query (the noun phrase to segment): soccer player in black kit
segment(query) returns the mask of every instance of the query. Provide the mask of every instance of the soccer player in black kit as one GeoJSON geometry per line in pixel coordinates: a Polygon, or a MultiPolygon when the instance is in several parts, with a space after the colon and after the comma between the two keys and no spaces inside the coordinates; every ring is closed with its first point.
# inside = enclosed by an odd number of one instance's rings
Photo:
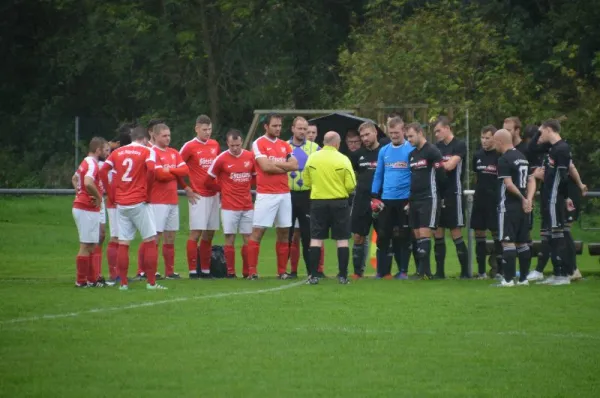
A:
{"type": "Polygon", "coordinates": [[[511,287],[515,286],[514,278],[516,274],[516,260],[518,255],[520,268],[520,278],[516,285],[523,286],[530,285],[526,277],[528,273],[531,260],[531,252],[528,244],[529,234],[529,222],[528,215],[532,210],[532,203],[535,192],[535,181],[530,172],[529,163],[523,154],[513,146],[511,133],[504,129],[500,129],[493,135],[496,148],[502,155],[498,160],[498,232],[503,248],[503,278],[498,286],[503,287],[511,287]]]}
{"type": "Polygon", "coordinates": [[[362,147],[349,155],[352,164],[356,174],[357,180],[357,184],[356,193],[353,201],[351,213],[351,230],[353,234],[354,244],[352,251],[352,255],[354,270],[353,278],[356,279],[364,276],[366,253],[368,245],[366,238],[369,234],[371,226],[374,222],[371,209],[371,190],[373,177],[377,164],[379,151],[381,147],[377,139],[377,130],[374,124],[366,122],[359,126],[359,133],[362,143],[362,147]]]}
{"type": "Polygon", "coordinates": [[[444,161],[443,165],[447,176],[446,181],[440,188],[440,205],[439,226],[435,233],[435,242],[436,278],[445,279],[445,264],[446,248],[444,236],[446,227],[451,230],[451,235],[455,245],[461,268],[460,278],[469,278],[468,267],[468,252],[463,238],[461,229],[464,225],[464,219],[462,201],[462,180],[465,168],[466,144],[453,136],[451,129],[450,122],[447,117],[441,116],[435,121],[434,130],[437,141],[437,146],[441,153],[444,161]]]}
{"type": "Polygon", "coordinates": [[[502,274],[501,266],[502,262],[502,247],[498,237],[497,197],[498,185],[497,163],[500,155],[496,150],[494,143],[494,135],[497,129],[492,125],[484,127],[481,131],[481,148],[474,155],[472,161],[472,169],[476,174],[476,181],[472,214],[470,227],[475,231],[476,249],[476,258],[478,266],[478,279],[487,279],[486,269],[486,232],[490,231],[494,240],[494,248],[499,274],[502,274]]]}
{"type": "Polygon", "coordinates": [[[418,272],[424,280],[432,277],[430,263],[431,241],[431,230],[437,229],[438,203],[438,186],[444,181],[446,177],[441,154],[437,147],[427,142],[421,126],[417,123],[412,123],[407,126],[407,141],[416,148],[410,153],[409,158],[411,173],[411,194],[409,202],[409,225],[415,235],[417,247],[417,264],[418,272]]]}

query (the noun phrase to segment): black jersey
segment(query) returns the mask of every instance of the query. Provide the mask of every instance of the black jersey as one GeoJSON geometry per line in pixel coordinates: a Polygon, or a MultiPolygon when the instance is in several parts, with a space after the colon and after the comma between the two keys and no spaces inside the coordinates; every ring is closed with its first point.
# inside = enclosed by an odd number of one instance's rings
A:
{"type": "Polygon", "coordinates": [[[571,153],[569,145],[565,141],[561,140],[551,146],[549,153],[544,175],[544,181],[542,189],[542,196],[545,200],[549,200],[553,203],[557,202],[559,198],[565,199],[568,194],[568,171],[571,161],[571,153]]]}
{"type": "Polygon", "coordinates": [[[513,183],[519,190],[523,196],[527,196],[527,185],[529,173],[529,163],[523,154],[514,148],[504,153],[498,160],[498,179],[499,191],[498,202],[500,211],[505,211],[508,209],[518,209],[522,208],[522,201],[519,197],[508,191],[504,179],[510,177],[513,183]]]}
{"type": "Polygon", "coordinates": [[[416,148],[409,154],[409,158],[411,173],[411,200],[417,200],[433,198],[438,196],[438,180],[436,170],[442,168],[442,156],[438,148],[427,141],[420,149],[416,148]]]}
{"type": "Polygon", "coordinates": [[[454,170],[450,171],[446,171],[447,178],[441,190],[441,196],[445,197],[449,195],[452,196],[459,193],[462,194],[462,180],[465,169],[465,160],[467,148],[464,142],[454,137],[447,145],[442,141],[438,142],[436,145],[442,155],[443,160],[445,161],[449,160],[452,156],[459,156],[461,159],[454,170]]]}
{"type": "Polygon", "coordinates": [[[350,155],[351,162],[357,176],[357,183],[356,194],[365,194],[369,197],[371,192],[374,173],[377,166],[379,152],[382,146],[380,144],[376,149],[370,150],[364,147],[362,147],[350,155]]]}
{"type": "MultiPolygon", "coordinates": [[[[525,156],[529,163],[529,167],[532,169],[539,167],[541,167],[543,159],[543,153],[534,150],[533,146],[523,140],[519,144],[514,147],[525,156]]],[[[541,149],[545,148],[545,146],[540,146],[541,149]]],[[[540,145],[536,141],[536,145],[540,145]]]]}
{"type": "Polygon", "coordinates": [[[476,152],[472,160],[472,169],[476,172],[477,178],[475,189],[475,197],[482,198],[488,198],[492,200],[495,200],[497,196],[498,180],[497,167],[500,155],[496,150],[486,151],[482,148],[476,152]]]}

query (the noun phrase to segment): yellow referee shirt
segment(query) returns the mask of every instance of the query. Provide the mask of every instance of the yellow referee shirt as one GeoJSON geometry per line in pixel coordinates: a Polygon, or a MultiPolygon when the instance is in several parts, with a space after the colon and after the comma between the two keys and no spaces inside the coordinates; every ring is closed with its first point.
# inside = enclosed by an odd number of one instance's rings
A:
{"type": "Polygon", "coordinates": [[[348,157],[340,153],[336,148],[329,146],[324,146],[321,150],[309,156],[304,169],[304,184],[312,190],[309,198],[318,200],[327,199],[341,199],[348,198],[350,193],[354,191],[356,184],[355,175],[350,161],[348,157]]]}

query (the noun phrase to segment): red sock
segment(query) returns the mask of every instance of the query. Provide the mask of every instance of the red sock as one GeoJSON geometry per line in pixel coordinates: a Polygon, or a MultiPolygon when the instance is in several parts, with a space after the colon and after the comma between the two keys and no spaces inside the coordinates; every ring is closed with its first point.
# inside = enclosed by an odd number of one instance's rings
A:
{"type": "Polygon", "coordinates": [[[235,247],[232,245],[225,245],[224,248],[224,253],[226,261],[227,270],[227,274],[232,275],[236,274],[235,267],[235,247]]]}
{"type": "Polygon", "coordinates": [[[92,255],[92,259],[94,268],[94,271],[96,275],[96,280],[98,280],[102,275],[102,246],[98,245],[96,245],[94,251],[92,255]]]}
{"type": "Polygon", "coordinates": [[[248,260],[248,245],[244,244],[241,249],[241,253],[243,262],[243,276],[246,277],[249,275],[248,260]]]}
{"type": "Polygon", "coordinates": [[[117,267],[120,278],[121,286],[129,284],[128,283],[127,277],[129,265],[129,245],[119,245],[118,248],[117,263],[117,267]]]}
{"type": "Polygon", "coordinates": [[[138,264],[137,275],[141,274],[145,272],[144,266],[145,262],[144,257],[145,252],[144,247],[144,243],[142,242],[139,247],[138,252],[138,259],[137,257],[138,264]]]}
{"type": "Polygon", "coordinates": [[[202,273],[210,273],[210,269],[212,253],[212,240],[200,240],[200,264],[202,273]]]}
{"type": "Polygon", "coordinates": [[[113,280],[117,278],[117,254],[119,246],[117,242],[109,242],[107,249],[107,256],[109,271],[109,278],[113,280]]]}
{"type": "Polygon", "coordinates": [[[300,254],[299,247],[299,245],[297,241],[292,241],[290,248],[290,255],[291,271],[293,272],[297,272],[300,254]]]}
{"type": "Polygon", "coordinates": [[[88,256],[89,260],[87,276],[87,282],[90,283],[94,283],[98,280],[97,279],[95,272],[94,261],[93,254],[88,256]]]}
{"type": "Polygon", "coordinates": [[[146,271],[146,276],[147,280],[150,285],[155,285],[156,281],[156,274],[158,262],[158,253],[156,241],[151,241],[143,243],[144,249],[144,268],[146,271]]]}
{"type": "Polygon", "coordinates": [[[248,252],[248,269],[249,275],[257,274],[257,268],[258,260],[259,256],[260,246],[259,242],[250,239],[248,243],[247,254],[248,252]]]}
{"type": "Polygon", "coordinates": [[[317,272],[321,272],[320,273],[324,272],[324,258],[325,252],[324,245],[322,245],[320,254],[321,252],[319,263],[317,272]]]}
{"type": "Polygon", "coordinates": [[[88,274],[90,258],[89,256],[79,256],[79,254],[76,258],[76,282],[81,285],[86,283],[88,274]]]}
{"type": "Polygon", "coordinates": [[[287,264],[289,256],[289,244],[286,242],[276,242],[277,268],[277,272],[279,275],[285,273],[287,270],[287,264]]]}
{"type": "Polygon", "coordinates": [[[174,274],[174,263],[175,253],[174,244],[163,244],[162,248],[162,252],[165,265],[165,276],[174,274]]]}
{"type": "Polygon", "coordinates": [[[188,268],[189,272],[196,272],[197,268],[197,264],[198,246],[197,242],[193,240],[189,240],[188,239],[186,248],[187,254],[188,268]]]}

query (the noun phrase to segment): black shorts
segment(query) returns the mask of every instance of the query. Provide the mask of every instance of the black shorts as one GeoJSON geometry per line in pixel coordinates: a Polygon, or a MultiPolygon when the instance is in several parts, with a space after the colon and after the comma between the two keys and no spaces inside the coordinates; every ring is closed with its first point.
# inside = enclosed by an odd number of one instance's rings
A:
{"type": "Polygon", "coordinates": [[[378,235],[386,237],[392,237],[395,227],[408,227],[408,215],[405,209],[408,203],[408,199],[400,199],[398,200],[382,200],[384,204],[384,209],[379,214],[377,218],[378,222],[377,223],[376,230],[378,235]]]}
{"type": "Polygon", "coordinates": [[[498,213],[498,235],[501,242],[523,244],[529,242],[529,225],[528,214],[518,207],[514,209],[507,209],[506,211],[498,213]]]}
{"type": "Polygon", "coordinates": [[[456,194],[448,195],[439,202],[439,227],[442,228],[452,229],[464,227],[464,219],[462,198],[462,194],[456,194]]]}
{"type": "Polygon", "coordinates": [[[546,204],[546,209],[545,209],[547,221],[546,221],[548,229],[559,229],[564,228],[566,207],[565,201],[565,197],[557,197],[555,204],[550,201],[546,204]]]}
{"type": "Polygon", "coordinates": [[[331,228],[331,238],[335,240],[345,240],[349,238],[350,234],[350,210],[347,199],[317,200],[312,199],[311,204],[310,217],[311,239],[323,240],[329,238],[329,231],[331,228]]]}
{"type": "Polygon", "coordinates": [[[351,211],[351,232],[360,236],[368,236],[372,226],[377,222],[372,218],[371,203],[371,197],[364,195],[356,195],[354,198],[351,211]]]}
{"type": "Polygon", "coordinates": [[[487,230],[492,231],[498,231],[498,220],[497,199],[493,197],[487,197],[482,195],[474,198],[473,207],[470,222],[470,229],[485,231],[487,230]]]}
{"type": "Polygon", "coordinates": [[[437,207],[437,198],[415,200],[410,202],[409,214],[408,218],[410,229],[416,229],[425,228],[436,229],[437,227],[439,213],[437,207]]]}
{"type": "Polygon", "coordinates": [[[547,231],[551,229],[550,225],[551,225],[550,221],[549,212],[547,211],[548,205],[548,201],[542,199],[541,198],[539,202],[540,208],[540,215],[541,219],[540,228],[541,231],[547,231]]]}
{"type": "Polygon", "coordinates": [[[566,207],[566,203],[565,206],[565,222],[570,224],[578,220],[579,218],[581,203],[575,199],[572,199],[574,204],[575,208],[574,210],[568,210],[566,207]]]}

